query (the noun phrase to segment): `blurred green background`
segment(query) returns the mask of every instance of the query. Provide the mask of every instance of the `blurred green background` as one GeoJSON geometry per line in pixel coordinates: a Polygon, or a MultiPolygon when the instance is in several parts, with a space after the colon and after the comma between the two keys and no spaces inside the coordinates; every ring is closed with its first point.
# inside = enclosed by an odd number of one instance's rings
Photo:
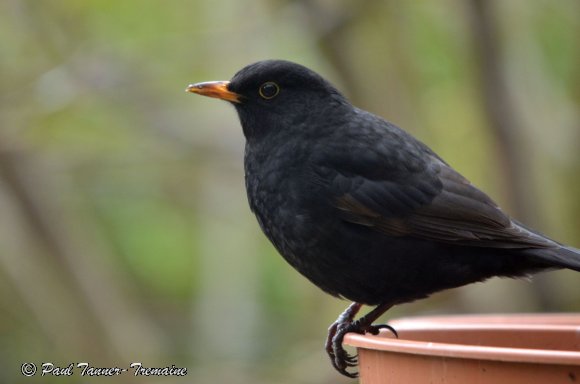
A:
{"type": "MultiPolygon", "coordinates": [[[[7,382],[216,383],[351,383],[332,369],[322,348],[328,326],[348,303],[328,297],[291,269],[266,241],[247,206],[243,182],[243,137],[234,109],[225,103],[183,93],[189,82],[229,79],[240,67],[264,58],[284,58],[307,65],[334,82],[356,105],[383,116],[413,133],[499,202],[510,214],[560,241],[580,247],[580,3],[572,0],[457,1],[206,0],[202,1],[45,1],[3,0],[0,7],[0,382],[7,382]],[[125,366],[138,361],[149,367],[179,366],[189,368],[187,378],[135,378],[127,374],[114,378],[83,378],[77,373],[69,378],[25,378],[19,373],[22,362],[50,362],[62,366],[83,361],[102,367],[125,366]]],[[[533,282],[494,279],[390,310],[386,318],[434,313],[580,311],[580,276],[566,270],[536,276],[533,282]]]]}

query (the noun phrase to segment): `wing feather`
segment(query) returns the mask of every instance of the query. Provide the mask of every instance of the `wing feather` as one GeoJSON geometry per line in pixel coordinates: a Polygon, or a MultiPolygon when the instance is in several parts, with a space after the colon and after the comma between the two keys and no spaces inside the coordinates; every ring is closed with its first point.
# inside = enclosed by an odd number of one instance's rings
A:
{"type": "MultiPolygon", "coordinates": [[[[490,198],[442,161],[433,157],[429,167],[405,181],[365,180],[351,185],[356,187],[342,193],[336,200],[336,205],[346,221],[375,228],[383,233],[393,236],[407,236],[460,245],[505,248],[549,248],[559,245],[540,235],[530,231],[511,220],[490,198]]],[[[343,180],[338,182],[346,186],[343,180]]]]}

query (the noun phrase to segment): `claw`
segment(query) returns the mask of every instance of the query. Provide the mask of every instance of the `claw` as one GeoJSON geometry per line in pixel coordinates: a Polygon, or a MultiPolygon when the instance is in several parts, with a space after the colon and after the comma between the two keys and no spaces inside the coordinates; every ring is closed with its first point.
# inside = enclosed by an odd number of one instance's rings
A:
{"type": "Polygon", "coordinates": [[[350,331],[349,324],[342,323],[340,324],[335,323],[329,330],[329,336],[327,340],[327,351],[331,360],[333,367],[342,374],[349,377],[354,378],[358,377],[358,373],[352,373],[347,371],[347,368],[354,367],[358,364],[358,359],[356,355],[354,356],[350,355],[342,346],[344,335],[350,331]]]}
{"type": "Polygon", "coordinates": [[[362,334],[366,332],[366,327],[357,321],[350,321],[352,322],[339,324],[337,327],[337,331],[332,340],[332,345],[334,360],[333,364],[338,371],[347,376],[353,378],[358,376],[358,372],[348,372],[346,369],[350,367],[354,367],[358,365],[358,355],[351,355],[344,349],[342,345],[345,334],[352,332],[362,334]]]}
{"type": "Polygon", "coordinates": [[[328,334],[325,345],[325,348],[333,366],[338,372],[350,378],[354,378],[358,377],[358,372],[349,372],[347,369],[358,365],[358,356],[349,354],[342,346],[344,337],[347,333],[353,332],[360,334],[370,333],[377,336],[381,329],[387,329],[391,332],[398,338],[396,330],[390,326],[385,324],[377,325],[372,325],[372,322],[388,309],[390,305],[385,304],[377,306],[373,311],[356,321],[353,320],[362,305],[355,302],[348,307],[328,329],[328,334]]]}
{"type": "Polygon", "coordinates": [[[386,329],[390,331],[398,340],[399,337],[398,332],[391,326],[387,324],[381,324],[377,325],[370,325],[365,331],[374,335],[378,335],[381,329],[386,329]]]}
{"type": "Polygon", "coordinates": [[[352,373],[347,371],[347,368],[356,366],[358,362],[358,358],[347,353],[342,346],[342,342],[345,334],[352,331],[351,329],[354,317],[362,305],[357,303],[352,303],[338,318],[328,329],[328,334],[325,345],[325,348],[333,366],[337,371],[346,376],[352,378],[358,377],[358,373],[352,373]]]}

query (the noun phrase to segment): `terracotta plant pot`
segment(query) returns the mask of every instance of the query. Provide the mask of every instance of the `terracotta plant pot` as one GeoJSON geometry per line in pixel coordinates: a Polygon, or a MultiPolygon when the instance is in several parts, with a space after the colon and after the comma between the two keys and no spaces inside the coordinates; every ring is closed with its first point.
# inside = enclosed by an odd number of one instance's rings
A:
{"type": "Polygon", "coordinates": [[[378,336],[350,334],[345,337],[345,344],[356,347],[359,355],[360,382],[364,384],[388,383],[407,384],[421,383],[474,384],[488,383],[533,384],[580,383],[580,315],[562,314],[539,315],[523,314],[519,315],[456,316],[405,318],[388,322],[399,332],[399,339],[395,339],[389,332],[384,330],[378,336]]]}

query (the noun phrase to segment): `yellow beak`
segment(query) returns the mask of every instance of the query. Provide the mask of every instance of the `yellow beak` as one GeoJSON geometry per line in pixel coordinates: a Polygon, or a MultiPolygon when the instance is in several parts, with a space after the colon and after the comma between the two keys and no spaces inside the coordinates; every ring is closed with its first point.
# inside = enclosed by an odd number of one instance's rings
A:
{"type": "Polygon", "coordinates": [[[211,82],[206,82],[191,84],[186,88],[186,92],[195,93],[201,95],[220,99],[236,103],[241,103],[241,95],[231,91],[228,89],[229,81],[209,81],[211,82]]]}

